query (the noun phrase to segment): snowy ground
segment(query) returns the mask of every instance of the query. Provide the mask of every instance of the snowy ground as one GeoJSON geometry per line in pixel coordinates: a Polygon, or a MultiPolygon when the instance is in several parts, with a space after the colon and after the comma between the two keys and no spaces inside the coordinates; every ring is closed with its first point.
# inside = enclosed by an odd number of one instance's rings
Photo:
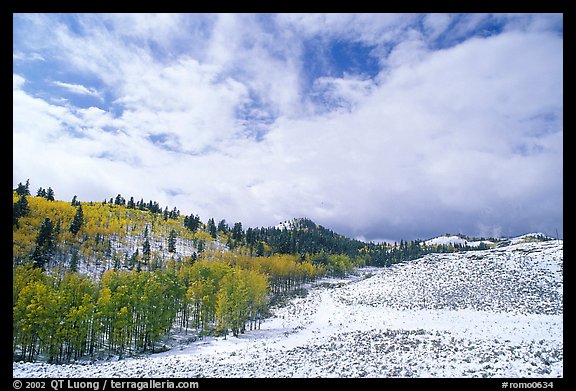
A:
{"type": "Polygon", "coordinates": [[[237,338],[209,338],[199,342],[178,344],[167,352],[135,358],[86,364],[54,365],[43,363],[13,363],[13,377],[240,377],[473,377],[563,377],[563,241],[520,243],[490,250],[451,254],[431,254],[420,259],[384,269],[364,269],[361,276],[344,280],[327,280],[310,290],[306,297],[294,299],[286,306],[275,310],[275,316],[265,321],[260,330],[249,332],[237,338]]]}

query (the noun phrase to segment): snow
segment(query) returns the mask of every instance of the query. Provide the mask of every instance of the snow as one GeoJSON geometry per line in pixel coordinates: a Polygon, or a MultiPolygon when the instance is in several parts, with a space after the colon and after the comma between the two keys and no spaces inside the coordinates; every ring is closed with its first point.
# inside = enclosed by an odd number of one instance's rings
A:
{"type": "Polygon", "coordinates": [[[526,241],[532,240],[535,238],[545,238],[550,240],[553,239],[553,238],[544,234],[540,232],[534,232],[515,237],[510,239],[511,243],[514,244],[520,243],[526,241]]]}
{"type": "Polygon", "coordinates": [[[548,378],[563,377],[563,241],[543,242],[522,242],[489,250],[444,254],[430,254],[420,259],[380,269],[372,268],[360,269],[357,275],[347,279],[325,279],[311,288],[307,296],[293,299],[286,306],[274,309],[274,316],[263,322],[260,330],[250,331],[237,338],[210,337],[194,342],[172,337],[172,349],[162,353],[126,359],[62,365],[13,362],[13,377],[235,377],[239,378],[252,377],[444,377],[517,377],[548,378]]]}
{"type": "Polygon", "coordinates": [[[274,226],[275,229],[284,230],[284,229],[288,230],[292,230],[304,219],[302,218],[292,218],[294,219],[284,221],[279,223],[274,226]]]}
{"type": "Polygon", "coordinates": [[[487,240],[479,241],[470,241],[459,236],[455,235],[444,235],[446,236],[441,236],[427,240],[424,243],[427,245],[457,245],[473,247],[478,247],[482,243],[489,245],[493,244],[493,242],[487,240]]]}
{"type": "Polygon", "coordinates": [[[458,236],[453,235],[449,235],[447,236],[442,236],[438,237],[425,241],[426,246],[427,245],[448,245],[453,244],[464,245],[468,242],[466,240],[458,236]]]}
{"type": "MultiPolygon", "coordinates": [[[[478,247],[482,243],[489,245],[494,245],[494,242],[487,240],[469,240],[461,236],[445,234],[445,235],[436,237],[425,241],[425,245],[458,245],[472,247],[478,247]]],[[[536,238],[544,238],[549,240],[554,239],[540,232],[534,232],[511,238],[499,238],[500,241],[506,241],[512,244],[516,244],[532,240],[536,238]]]]}

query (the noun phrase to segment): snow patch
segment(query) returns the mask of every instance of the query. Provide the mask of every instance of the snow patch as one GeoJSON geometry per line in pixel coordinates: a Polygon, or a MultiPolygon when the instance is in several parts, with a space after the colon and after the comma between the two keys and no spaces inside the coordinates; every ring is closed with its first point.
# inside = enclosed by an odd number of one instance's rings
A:
{"type": "Polygon", "coordinates": [[[380,269],[362,269],[352,278],[326,281],[311,288],[307,296],[293,299],[286,306],[274,309],[274,316],[264,321],[260,329],[232,338],[210,337],[200,341],[179,345],[166,352],[121,360],[81,364],[58,365],[13,362],[13,377],[267,377],[519,377],[546,378],[563,377],[563,241],[523,242],[482,251],[436,254],[429,254],[419,259],[380,269]]]}

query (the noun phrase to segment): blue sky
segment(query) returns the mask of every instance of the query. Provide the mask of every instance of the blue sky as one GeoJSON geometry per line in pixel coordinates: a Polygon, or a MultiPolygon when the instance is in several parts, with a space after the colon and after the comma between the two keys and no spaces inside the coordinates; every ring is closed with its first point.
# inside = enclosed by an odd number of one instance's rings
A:
{"type": "Polygon", "coordinates": [[[294,217],[308,217],[340,233],[368,240],[426,239],[446,232],[488,236],[513,235],[539,231],[552,235],[563,232],[563,20],[562,14],[168,14],[13,14],[13,187],[29,178],[34,189],[51,186],[59,199],[101,200],[120,195],[156,201],[185,213],[243,223],[245,227],[269,226],[294,217]]]}

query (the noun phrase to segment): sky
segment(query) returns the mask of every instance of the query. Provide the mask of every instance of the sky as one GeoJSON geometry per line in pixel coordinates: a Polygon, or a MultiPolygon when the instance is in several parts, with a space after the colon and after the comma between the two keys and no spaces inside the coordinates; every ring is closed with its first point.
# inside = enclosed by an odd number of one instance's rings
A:
{"type": "Polygon", "coordinates": [[[392,241],[426,239],[447,233],[477,236],[512,236],[534,232],[563,237],[563,14],[166,14],[20,14],[13,14],[13,188],[29,179],[31,192],[51,187],[60,200],[101,201],[118,195],[156,201],[183,214],[242,223],[244,228],[273,226],[291,218],[306,217],[341,234],[367,241],[392,241]]]}

